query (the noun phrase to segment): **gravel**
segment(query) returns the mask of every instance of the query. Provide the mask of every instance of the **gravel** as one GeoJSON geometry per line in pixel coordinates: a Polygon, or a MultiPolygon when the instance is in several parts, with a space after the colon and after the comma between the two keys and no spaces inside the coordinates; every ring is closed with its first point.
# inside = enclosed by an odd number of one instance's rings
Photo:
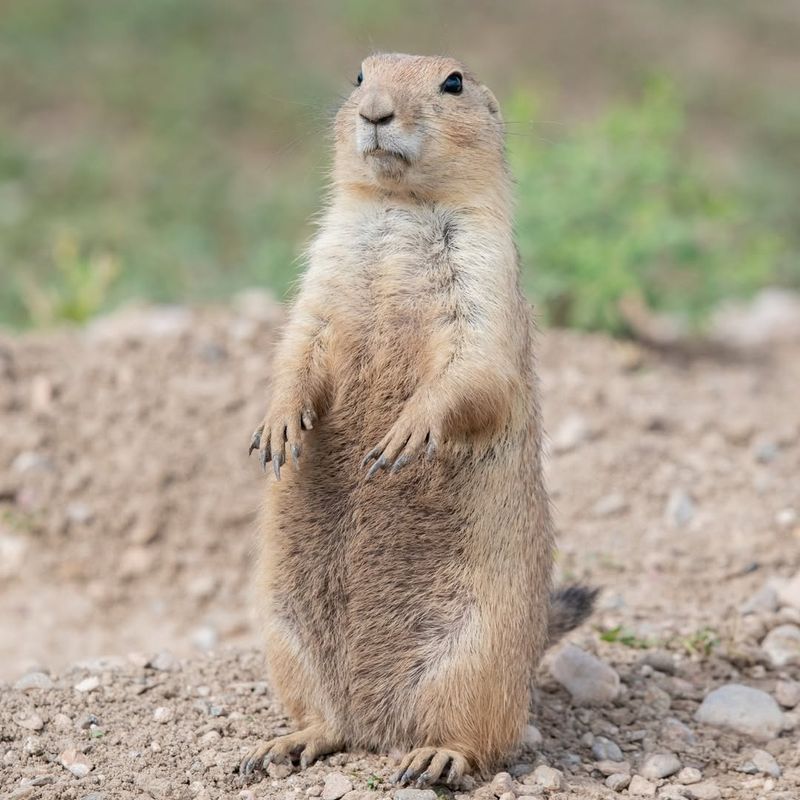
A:
{"type": "Polygon", "coordinates": [[[592,746],[592,753],[597,761],[623,762],[623,755],[621,750],[615,742],[605,737],[599,736],[594,739],[592,746]]]}

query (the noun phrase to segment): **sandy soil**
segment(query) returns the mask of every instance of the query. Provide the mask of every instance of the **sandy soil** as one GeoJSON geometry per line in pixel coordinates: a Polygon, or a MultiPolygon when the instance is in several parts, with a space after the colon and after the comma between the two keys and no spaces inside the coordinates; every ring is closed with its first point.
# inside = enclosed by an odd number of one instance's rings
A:
{"type": "MultiPolygon", "coordinates": [[[[304,797],[318,794],[327,775],[338,772],[372,797],[387,793],[393,758],[351,754],[329,758],[304,774],[277,769],[263,781],[242,783],[232,770],[254,740],[285,729],[288,723],[272,700],[258,653],[247,575],[263,476],[246,455],[249,435],[266,404],[271,343],[283,312],[266,299],[250,295],[233,310],[159,310],[119,313],[79,332],[0,338],[0,679],[9,682],[0,688],[0,791],[11,797],[74,798],[304,797]],[[50,675],[33,679],[46,688],[12,688],[31,669],[50,675]],[[84,756],[93,769],[77,778],[63,764],[84,756]]],[[[773,691],[779,679],[800,679],[800,667],[768,668],[758,644],[764,633],[779,622],[799,622],[791,608],[742,617],[739,606],[766,583],[788,578],[800,569],[800,412],[800,346],[795,344],[721,360],[667,357],[598,336],[549,331],[541,336],[540,365],[551,454],[547,466],[560,532],[559,569],[563,577],[585,579],[604,588],[599,611],[572,639],[617,668],[624,691],[608,708],[584,708],[573,703],[544,667],[532,720],[545,736],[541,750],[521,753],[510,766],[518,796],[543,793],[527,773],[544,761],[563,771],[568,787],[549,796],[610,797],[590,747],[596,736],[611,737],[634,767],[650,752],[673,752],[717,786],[723,798],[800,798],[800,752],[796,727],[764,744],[783,770],[778,779],[738,771],[756,746],[745,738],[701,727],[692,718],[707,689],[731,680],[773,691]],[[667,672],[642,662],[655,652],[670,654],[667,672]]],[[[473,796],[494,797],[489,786],[477,784],[473,796]]]]}

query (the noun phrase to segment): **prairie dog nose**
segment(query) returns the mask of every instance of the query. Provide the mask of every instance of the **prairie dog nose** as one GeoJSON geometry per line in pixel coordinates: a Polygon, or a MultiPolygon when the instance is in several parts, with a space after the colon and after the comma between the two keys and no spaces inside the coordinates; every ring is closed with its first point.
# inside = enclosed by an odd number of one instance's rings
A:
{"type": "Polygon", "coordinates": [[[374,91],[365,97],[359,105],[358,112],[361,118],[370,124],[381,125],[388,124],[394,117],[394,105],[392,99],[386,92],[374,91]]]}

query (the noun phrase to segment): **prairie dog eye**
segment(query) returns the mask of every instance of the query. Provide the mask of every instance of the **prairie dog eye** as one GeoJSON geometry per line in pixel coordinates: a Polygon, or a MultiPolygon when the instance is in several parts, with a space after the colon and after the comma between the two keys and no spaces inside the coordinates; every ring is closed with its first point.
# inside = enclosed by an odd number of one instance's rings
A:
{"type": "Polygon", "coordinates": [[[363,72],[364,71],[360,70],[357,76],[356,81],[356,85],[359,86],[363,83],[363,72]]]}
{"type": "Polygon", "coordinates": [[[458,94],[462,93],[463,83],[462,75],[458,72],[452,72],[440,86],[442,93],[458,94]]]}

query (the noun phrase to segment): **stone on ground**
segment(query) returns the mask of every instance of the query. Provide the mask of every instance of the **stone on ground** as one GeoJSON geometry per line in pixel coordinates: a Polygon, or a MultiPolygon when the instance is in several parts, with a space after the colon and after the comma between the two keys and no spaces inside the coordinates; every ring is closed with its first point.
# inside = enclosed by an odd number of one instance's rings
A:
{"type": "Polygon", "coordinates": [[[568,690],[577,705],[603,705],[611,702],[618,696],[620,688],[620,678],[615,670],[593,655],[573,645],[566,645],[553,658],[550,665],[550,670],[552,677],[568,690]]]}
{"type": "Polygon", "coordinates": [[[338,800],[348,792],[353,790],[353,783],[341,773],[335,772],[328,775],[324,784],[321,796],[322,800],[338,800]]]}
{"type": "Polygon", "coordinates": [[[676,755],[669,753],[667,754],[654,754],[649,756],[645,761],[639,771],[642,776],[651,780],[656,780],[668,777],[674,774],[680,770],[682,765],[676,755]]]}
{"type": "Polygon", "coordinates": [[[770,695],[763,691],[739,684],[726,684],[714,690],[706,696],[695,714],[696,721],[709,726],[727,728],[761,741],[767,741],[776,737],[781,731],[783,724],[783,715],[778,705],[770,695]]]}
{"type": "Polygon", "coordinates": [[[795,664],[800,664],[800,627],[792,624],[784,624],[772,629],[762,641],[761,647],[771,666],[776,669],[795,664]]]}

